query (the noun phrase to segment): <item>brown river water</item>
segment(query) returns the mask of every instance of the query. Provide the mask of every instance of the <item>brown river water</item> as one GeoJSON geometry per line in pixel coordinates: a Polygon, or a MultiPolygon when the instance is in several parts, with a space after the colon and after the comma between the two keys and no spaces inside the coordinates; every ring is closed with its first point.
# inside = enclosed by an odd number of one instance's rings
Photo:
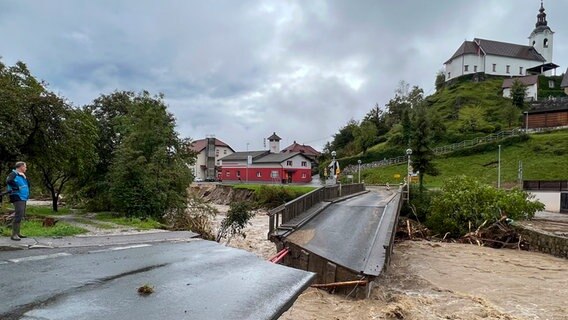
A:
{"type": "MultiPolygon", "coordinates": [[[[390,267],[381,277],[368,300],[355,300],[339,295],[333,295],[321,290],[310,288],[300,295],[290,309],[280,317],[285,320],[340,319],[414,319],[418,320],[441,319],[531,319],[568,320],[568,260],[540,253],[505,249],[493,249],[474,245],[420,241],[406,241],[396,244],[390,267]]],[[[252,225],[245,230],[248,237],[232,239],[229,245],[255,253],[266,260],[275,254],[275,246],[266,239],[268,220],[260,211],[252,220],[252,225]]],[[[221,212],[217,220],[222,219],[225,206],[217,206],[221,212]]]]}

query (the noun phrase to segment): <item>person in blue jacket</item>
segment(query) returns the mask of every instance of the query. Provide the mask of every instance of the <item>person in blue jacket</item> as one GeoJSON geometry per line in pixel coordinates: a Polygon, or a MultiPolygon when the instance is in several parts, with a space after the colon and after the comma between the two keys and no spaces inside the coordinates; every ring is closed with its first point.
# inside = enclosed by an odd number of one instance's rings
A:
{"type": "Polygon", "coordinates": [[[7,190],[9,193],[10,202],[13,203],[15,210],[15,215],[12,224],[12,234],[11,239],[15,241],[20,241],[21,238],[27,238],[20,234],[20,226],[25,214],[27,200],[29,199],[30,191],[30,186],[25,174],[27,167],[25,162],[17,162],[15,165],[15,169],[7,176],[7,190]]]}

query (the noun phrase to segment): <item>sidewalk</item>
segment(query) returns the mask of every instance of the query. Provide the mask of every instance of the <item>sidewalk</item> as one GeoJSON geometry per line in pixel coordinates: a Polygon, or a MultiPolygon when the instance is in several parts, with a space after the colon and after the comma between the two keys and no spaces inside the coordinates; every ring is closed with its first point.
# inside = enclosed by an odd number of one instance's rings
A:
{"type": "Polygon", "coordinates": [[[537,212],[532,220],[523,221],[519,221],[520,224],[524,225],[547,232],[557,235],[557,236],[568,237],[568,214],[562,213],[558,213],[542,211],[537,212]]]}
{"type": "Polygon", "coordinates": [[[0,237],[0,251],[41,248],[63,248],[93,246],[126,245],[157,242],[176,241],[188,241],[199,236],[198,234],[188,231],[159,231],[157,232],[146,232],[126,234],[106,235],[81,236],[61,237],[42,237],[26,238],[19,241],[14,241],[7,237],[0,237]]]}

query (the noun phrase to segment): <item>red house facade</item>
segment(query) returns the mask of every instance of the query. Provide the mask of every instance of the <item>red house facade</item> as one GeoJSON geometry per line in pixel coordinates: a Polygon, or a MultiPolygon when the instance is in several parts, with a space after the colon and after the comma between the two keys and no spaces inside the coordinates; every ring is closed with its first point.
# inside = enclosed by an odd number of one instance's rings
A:
{"type": "Polygon", "coordinates": [[[236,152],[221,159],[221,172],[220,179],[225,182],[245,182],[268,183],[307,183],[311,182],[311,159],[299,152],[285,153],[272,153],[268,150],[264,151],[236,152]]]}

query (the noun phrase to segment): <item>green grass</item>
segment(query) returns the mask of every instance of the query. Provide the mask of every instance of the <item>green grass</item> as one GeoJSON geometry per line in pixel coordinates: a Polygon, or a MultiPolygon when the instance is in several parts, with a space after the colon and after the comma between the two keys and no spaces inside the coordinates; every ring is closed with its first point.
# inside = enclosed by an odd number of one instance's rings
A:
{"type": "Polygon", "coordinates": [[[261,187],[278,188],[282,187],[292,191],[296,193],[305,194],[317,188],[315,187],[311,186],[307,186],[285,185],[276,185],[276,186],[261,184],[236,184],[231,186],[235,189],[246,189],[251,190],[257,192],[259,191],[261,187]]]}
{"type": "MultiPolygon", "coordinates": [[[[24,221],[21,225],[21,234],[25,235],[29,237],[48,237],[71,236],[85,233],[88,231],[78,227],[72,226],[63,222],[58,222],[52,227],[42,227],[42,221],[34,220],[29,221],[24,221]]],[[[11,227],[2,227],[2,236],[11,236],[11,227]]]]}
{"type": "Polygon", "coordinates": [[[107,212],[98,213],[95,218],[97,220],[109,222],[117,224],[132,227],[141,230],[157,229],[162,228],[162,224],[156,221],[151,218],[148,218],[143,220],[139,218],[133,218],[117,216],[116,214],[107,212]]]}
{"type": "Polygon", "coordinates": [[[51,206],[39,206],[33,205],[35,206],[28,205],[26,208],[26,214],[30,215],[43,216],[65,215],[71,214],[70,213],[70,209],[65,207],[59,207],[57,212],[53,211],[51,206]]]}
{"type": "MultiPolygon", "coordinates": [[[[531,134],[529,140],[502,147],[501,154],[501,184],[506,187],[511,187],[517,184],[517,177],[519,160],[523,162],[523,180],[568,180],[568,130],[560,131],[542,134],[531,134]]],[[[475,155],[440,158],[440,156],[433,161],[442,174],[435,177],[425,175],[425,184],[430,187],[440,187],[446,178],[459,175],[464,175],[474,177],[481,182],[493,185],[497,185],[498,169],[498,146],[493,150],[486,151],[475,155]]],[[[365,170],[361,171],[361,179],[370,184],[377,183],[400,183],[406,174],[406,164],[365,170]],[[395,179],[394,174],[399,174],[401,178],[395,179]]]]}

